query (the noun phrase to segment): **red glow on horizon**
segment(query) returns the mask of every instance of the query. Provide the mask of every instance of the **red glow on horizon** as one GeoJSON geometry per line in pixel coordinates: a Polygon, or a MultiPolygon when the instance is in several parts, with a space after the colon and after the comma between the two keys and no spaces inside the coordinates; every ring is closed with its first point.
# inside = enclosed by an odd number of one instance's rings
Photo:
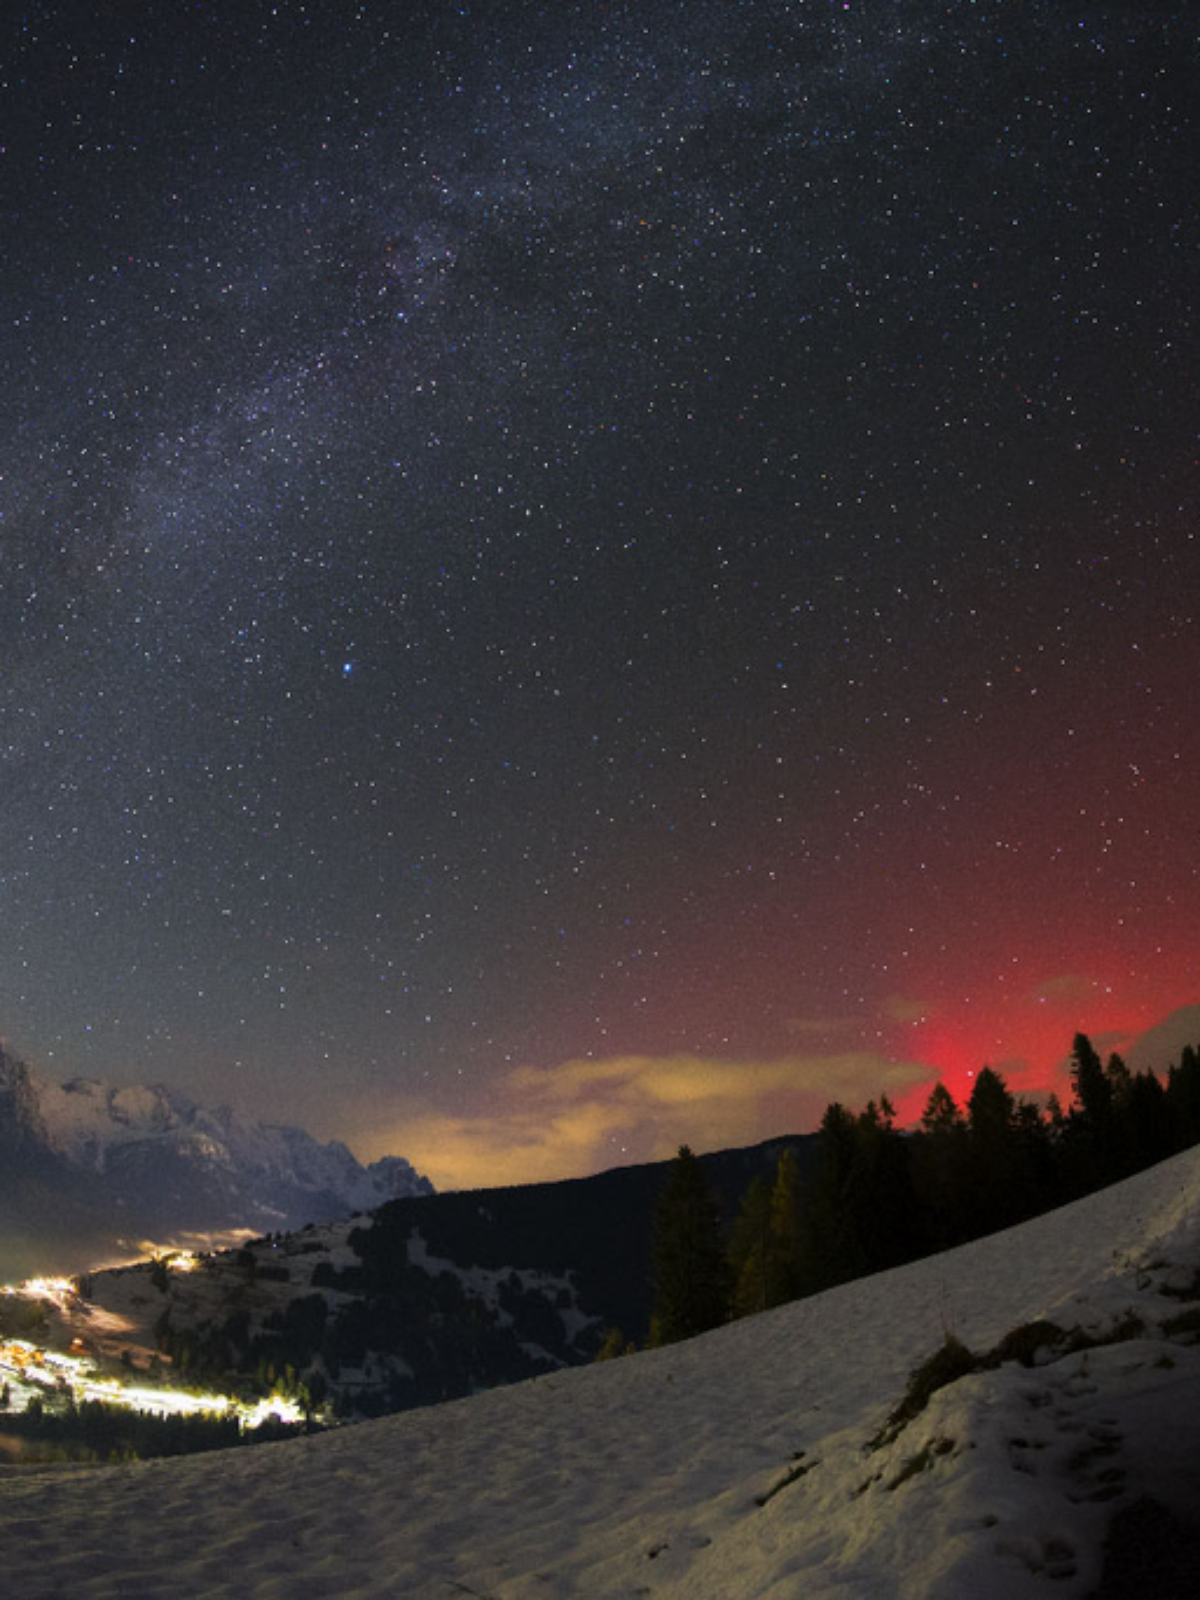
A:
{"type": "MultiPolygon", "coordinates": [[[[1101,985],[1064,982],[1016,1003],[1006,997],[994,1005],[963,1004],[956,1015],[949,1005],[908,1028],[892,1042],[897,1056],[930,1064],[931,1082],[898,1098],[897,1121],[905,1126],[918,1122],[934,1081],[941,1081],[965,1110],[979,1071],[987,1065],[1000,1074],[1015,1096],[1042,1102],[1053,1092],[1065,1108],[1070,1102],[1069,1058],[1075,1034],[1085,1032],[1102,1055],[1126,1052],[1135,1039],[1175,1011],[1194,1002],[1194,991],[1174,984],[1158,1005],[1141,993],[1119,995],[1101,985]]],[[[1168,1063],[1153,1063],[1160,1074],[1168,1063]]]]}

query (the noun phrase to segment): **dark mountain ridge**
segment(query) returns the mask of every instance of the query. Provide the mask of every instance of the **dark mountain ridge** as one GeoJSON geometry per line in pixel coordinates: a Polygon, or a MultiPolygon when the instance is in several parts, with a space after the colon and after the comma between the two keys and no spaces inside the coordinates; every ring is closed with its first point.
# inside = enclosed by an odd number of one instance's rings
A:
{"type": "MultiPolygon", "coordinates": [[[[454,1398],[593,1359],[613,1327],[640,1342],[649,1328],[652,1294],[650,1251],[655,1206],[667,1182],[669,1162],[658,1162],[560,1182],[397,1199],[355,1219],[262,1236],[234,1249],[206,1255],[192,1270],[174,1271],[165,1262],[87,1275],[88,1302],[139,1322],[143,1363],[155,1349],[189,1380],[225,1393],[289,1373],[312,1403],[330,1402],[340,1415],[377,1414],[454,1398]]],[[[806,1171],[815,1152],[815,1136],[799,1136],[701,1157],[705,1175],[726,1216],[731,1218],[752,1178],[774,1176],[781,1152],[791,1148],[806,1171]]]]}
{"type": "MultiPolygon", "coordinates": [[[[532,1266],[574,1276],[583,1311],[639,1340],[648,1330],[652,1298],[650,1220],[667,1178],[668,1161],[612,1169],[589,1177],[537,1184],[436,1194],[428,1200],[394,1199],[379,1209],[361,1244],[365,1268],[386,1278],[388,1262],[400,1258],[412,1231],[417,1229],[431,1255],[449,1259],[462,1267],[532,1266]]],[[[773,1179],[782,1151],[792,1149],[805,1177],[816,1155],[816,1134],[778,1137],[753,1146],[714,1152],[698,1158],[726,1221],[731,1221],[752,1178],[773,1179]]]]}

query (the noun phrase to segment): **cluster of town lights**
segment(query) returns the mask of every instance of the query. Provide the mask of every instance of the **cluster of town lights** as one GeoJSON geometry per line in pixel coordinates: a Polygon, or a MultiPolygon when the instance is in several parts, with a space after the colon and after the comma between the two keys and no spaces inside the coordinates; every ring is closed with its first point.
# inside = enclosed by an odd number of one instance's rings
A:
{"type": "MultiPolygon", "coordinates": [[[[254,1428],[273,1418],[289,1424],[304,1421],[304,1411],[294,1400],[275,1393],[250,1405],[229,1396],[165,1388],[159,1389],[99,1376],[90,1359],[48,1349],[25,1339],[0,1337],[0,1383],[14,1378],[26,1388],[38,1388],[53,1393],[69,1388],[76,1402],[91,1400],[163,1416],[171,1414],[235,1414],[243,1428],[254,1428]]],[[[76,1295],[75,1285],[67,1278],[35,1277],[18,1286],[2,1286],[5,1297],[50,1300],[64,1313],[76,1295]]],[[[193,1270],[199,1262],[189,1252],[181,1252],[165,1258],[172,1270],[193,1270]]]]}

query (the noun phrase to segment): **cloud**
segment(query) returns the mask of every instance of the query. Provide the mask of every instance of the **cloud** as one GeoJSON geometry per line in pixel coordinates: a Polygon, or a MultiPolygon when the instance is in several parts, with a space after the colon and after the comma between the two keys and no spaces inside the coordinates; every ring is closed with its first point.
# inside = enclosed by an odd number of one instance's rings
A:
{"type": "Polygon", "coordinates": [[[1098,991],[1104,993],[1106,986],[1100,981],[1081,974],[1067,974],[1048,979],[1036,985],[1030,992],[1030,998],[1033,1002],[1067,1006],[1081,1006],[1094,1002],[1098,991]]]}
{"type": "Polygon", "coordinates": [[[861,1018],[857,1016],[795,1017],[786,1018],[784,1025],[786,1033],[792,1037],[815,1039],[834,1038],[858,1031],[862,1025],[861,1018]]]}
{"type": "Polygon", "coordinates": [[[493,1093],[491,1107],[483,1114],[470,1116],[421,1111],[373,1130],[353,1144],[376,1155],[388,1150],[404,1154],[440,1188],[466,1188],[576,1177],[617,1165],[669,1158],[683,1142],[700,1151],[749,1144],[776,1135],[813,1129],[832,1099],[857,1107],[886,1093],[894,1098],[931,1079],[928,1065],[892,1062],[869,1052],[754,1060],[709,1058],[688,1054],[572,1059],[546,1067],[523,1066],[512,1070],[493,1093]]]}
{"type": "Polygon", "coordinates": [[[904,1024],[919,1024],[938,1014],[938,1007],[931,1002],[896,994],[885,1001],[883,1007],[884,1013],[890,1020],[904,1024]]]}
{"type": "Polygon", "coordinates": [[[1163,1076],[1170,1065],[1177,1064],[1184,1046],[1200,1046],[1200,1004],[1193,1003],[1176,1009],[1154,1026],[1138,1035],[1129,1045],[1127,1053],[1129,1065],[1136,1071],[1151,1068],[1163,1076]]]}

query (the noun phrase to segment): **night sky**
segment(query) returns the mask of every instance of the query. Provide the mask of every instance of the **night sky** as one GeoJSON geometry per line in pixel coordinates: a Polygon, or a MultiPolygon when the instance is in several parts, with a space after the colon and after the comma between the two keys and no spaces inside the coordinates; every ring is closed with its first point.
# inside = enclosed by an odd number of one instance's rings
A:
{"type": "Polygon", "coordinates": [[[912,1116],[938,1075],[961,1097],[986,1061],[1022,1092],[1058,1086],[1075,1029],[1159,1065],[1200,999],[1196,954],[1200,742],[1197,307],[1200,302],[1200,64],[1193,8],[1075,0],[584,4],[50,2],[6,9],[0,36],[0,1033],[44,1074],[154,1082],[412,1161],[442,1186],[558,1175],[812,1127],[827,1101],[889,1094],[912,1116]]]}

